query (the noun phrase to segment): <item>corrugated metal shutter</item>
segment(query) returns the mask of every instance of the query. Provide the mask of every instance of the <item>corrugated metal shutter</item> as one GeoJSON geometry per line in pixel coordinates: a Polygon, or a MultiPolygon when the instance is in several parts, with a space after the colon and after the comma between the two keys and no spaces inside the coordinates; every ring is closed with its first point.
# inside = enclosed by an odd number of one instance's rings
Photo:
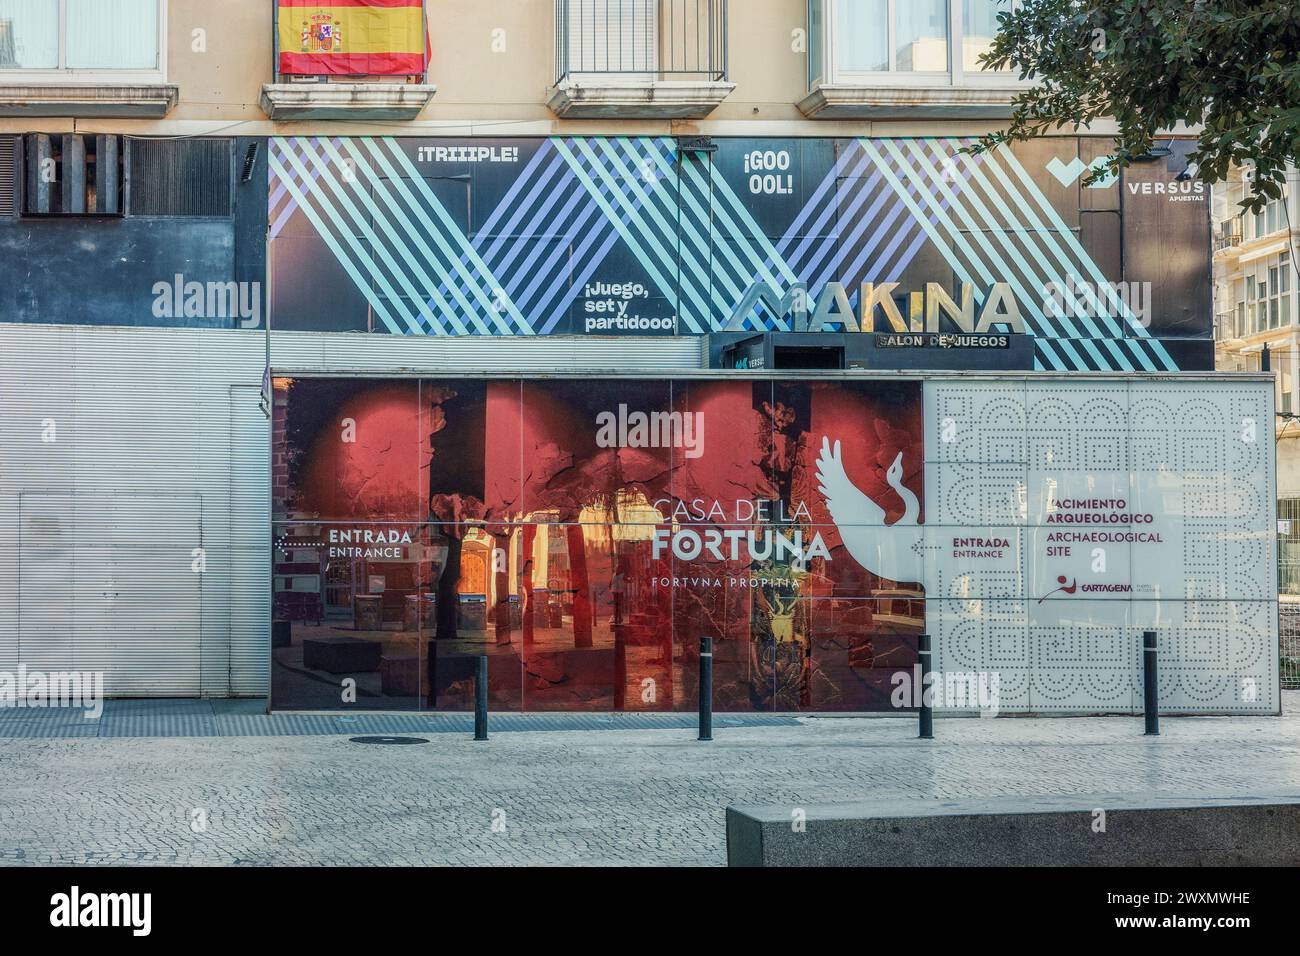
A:
{"type": "Polygon", "coordinates": [[[448,337],[414,337],[349,333],[272,332],[271,364],[278,372],[306,372],[404,374],[455,372],[508,375],[529,372],[646,372],[695,369],[708,365],[706,352],[702,363],[702,337],[682,336],[643,338],[539,336],[525,338],[474,336],[448,337]]]}
{"type": "Polygon", "coordinates": [[[126,145],[126,172],[127,214],[137,216],[229,217],[232,213],[233,163],[233,142],[228,139],[128,139],[126,145]]]}
{"type": "Polygon", "coordinates": [[[657,16],[658,0],[569,0],[569,68],[571,72],[606,72],[626,74],[628,79],[651,78],[658,68],[657,35],[657,16]]]}
{"type": "Polygon", "coordinates": [[[121,494],[20,494],[19,499],[19,658],[30,669],[102,672],[105,692],[113,696],[175,695],[196,697],[201,691],[199,654],[201,634],[202,578],[191,569],[191,551],[202,539],[201,497],[196,495],[121,494]]]}
{"type": "Polygon", "coordinates": [[[105,671],[107,693],[114,696],[247,695],[267,693],[270,613],[269,426],[258,407],[265,338],[256,332],[5,325],[0,377],[9,387],[0,409],[0,443],[6,450],[0,474],[0,668],[85,669],[105,671]],[[206,572],[192,571],[193,550],[205,551],[206,572]]]}
{"type": "Polygon", "coordinates": [[[17,170],[18,140],[16,136],[0,136],[0,217],[11,217],[15,214],[17,203],[17,170]]]}

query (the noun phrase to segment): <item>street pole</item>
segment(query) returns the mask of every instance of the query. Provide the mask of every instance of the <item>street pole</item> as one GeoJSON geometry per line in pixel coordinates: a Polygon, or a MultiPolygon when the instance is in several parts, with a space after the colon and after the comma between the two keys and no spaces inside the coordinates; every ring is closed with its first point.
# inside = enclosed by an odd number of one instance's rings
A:
{"type": "Polygon", "coordinates": [[[933,717],[932,706],[926,702],[926,693],[931,672],[931,659],[932,655],[930,634],[919,634],[918,639],[918,659],[920,667],[920,685],[918,689],[920,696],[919,721],[919,739],[933,739],[933,717]]]}
{"type": "Polygon", "coordinates": [[[1145,735],[1157,736],[1159,732],[1157,665],[1157,637],[1155,631],[1149,630],[1143,634],[1145,735]]]}
{"type": "Polygon", "coordinates": [[[701,638],[700,660],[699,671],[700,675],[699,698],[699,741],[712,741],[713,656],[712,637],[706,636],[701,638]]]}
{"type": "Polygon", "coordinates": [[[478,656],[475,683],[475,704],[474,741],[484,741],[488,739],[488,659],[486,655],[478,656]]]}

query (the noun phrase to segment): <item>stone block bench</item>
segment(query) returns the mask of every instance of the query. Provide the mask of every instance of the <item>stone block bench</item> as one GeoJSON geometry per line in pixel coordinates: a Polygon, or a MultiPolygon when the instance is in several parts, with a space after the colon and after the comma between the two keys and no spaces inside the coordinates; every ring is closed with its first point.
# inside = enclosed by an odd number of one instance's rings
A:
{"type": "Polygon", "coordinates": [[[943,800],[921,798],[866,801],[848,804],[731,806],[726,809],[727,853],[730,866],[1040,866],[1044,865],[1141,866],[1300,865],[1300,795],[1225,798],[1136,795],[1081,795],[943,800]]]}

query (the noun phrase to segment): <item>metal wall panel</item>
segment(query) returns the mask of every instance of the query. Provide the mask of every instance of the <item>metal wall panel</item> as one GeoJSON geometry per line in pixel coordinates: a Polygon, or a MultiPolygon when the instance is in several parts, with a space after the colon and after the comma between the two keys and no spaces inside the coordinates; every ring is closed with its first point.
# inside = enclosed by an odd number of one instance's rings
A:
{"type": "Polygon", "coordinates": [[[926,382],[925,524],[927,625],[934,638],[937,672],[950,675],[998,675],[1000,710],[1037,713],[1142,712],[1142,632],[1157,631],[1160,710],[1169,713],[1261,714],[1279,711],[1273,386],[1267,379],[1238,376],[1104,379],[1006,378],[932,378],[926,382]]]}
{"type": "Polygon", "coordinates": [[[525,341],[504,337],[407,337],[334,333],[272,332],[271,365],[278,372],[322,373],[413,374],[444,372],[549,372],[598,371],[609,372],[696,369],[707,365],[707,353],[702,353],[700,341],[692,337],[635,338],[536,336],[525,341]]]}
{"type": "MultiPolygon", "coordinates": [[[[5,324],[0,359],[0,442],[7,451],[0,472],[0,668],[103,669],[108,693],[115,696],[263,694],[267,689],[270,609],[269,426],[258,404],[266,346],[264,333],[5,324]],[[207,564],[202,575],[190,571],[193,549],[203,547],[207,564]]],[[[514,369],[523,372],[699,368],[700,348],[695,339],[634,341],[596,338],[534,340],[526,348],[507,340],[415,340],[342,334],[274,333],[272,352],[276,367],[299,373],[351,370],[385,373],[514,369]]]]}
{"type": "Polygon", "coordinates": [[[201,540],[201,496],[195,495],[122,494],[21,494],[19,498],[19,660],[30,669],[46,671],[72,669],[104,673],[104,686],[116,696],[146,696],[154,692],[194,696],[201,694],[200,654],[203,578],[192,571],[188,542],[201,540]]]}
{"type": "Polygon", "coordinates": [[[0,443],[6,450],[0,470],[0,668],[103,670],[109,696],[252,695],[265,693],[269,624],[268,424],[258,406],[266,340],[260,333],[52,326],[5,325],[0,362],[0,443]],[[193,572],[194,549],[204,549],[206,571],[193,572]]]}

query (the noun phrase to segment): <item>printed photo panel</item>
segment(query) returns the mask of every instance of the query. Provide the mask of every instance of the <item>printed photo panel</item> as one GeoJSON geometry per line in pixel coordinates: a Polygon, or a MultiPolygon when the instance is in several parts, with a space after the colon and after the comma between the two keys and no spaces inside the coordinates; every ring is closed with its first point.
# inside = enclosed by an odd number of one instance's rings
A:
{"type": "Polygon", "coordinates": [[[292,522],[276,522],[273,546],[273,603],[271,704],[275,709],[372,710],[420,710],[423,705],[421,683],[437,611],[429,603],[445,563],[445,551],[423,525],[386,522],[292,522]]]}
{"type": "Polygon", "coordinates": [[[670,482],[672,430],[659,428],[655,422],[670,411],[671,383],[665,380],[594,379],[523,382],[521,388],[521,449],[523,463],[520,515],[533,522],[643,524],[659,520],[651,502],[664,497],[670,482]]]}
{"type": "Polygon", "coordinates": [[[273,514],[277,519],[318,521],[417,522],[426,517],[428,437],[421,434],[421,385],[415,381],[307,378],[275,380],[273,420],[273,514]]]}

